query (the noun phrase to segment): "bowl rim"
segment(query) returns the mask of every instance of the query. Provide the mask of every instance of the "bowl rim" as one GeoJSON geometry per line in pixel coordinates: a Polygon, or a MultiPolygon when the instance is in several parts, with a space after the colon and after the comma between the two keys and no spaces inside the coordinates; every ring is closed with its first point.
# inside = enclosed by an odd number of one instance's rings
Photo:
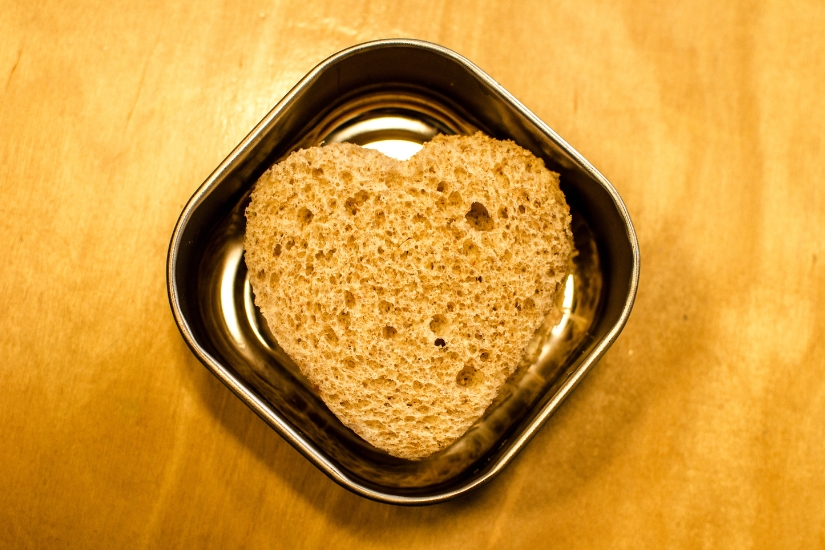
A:
{"type": "Polygon", "coordinates": [[[625,204],[612,184],[576,150],[497,82],[465,57],[440,45],[416,39],[396,38],[366,42],[342,50],[319,63],[288,92],[213,171],[188,200],[177,221],[169,245],[166,270],[168,298],[174,319],[184,340],[195,356],[239,398],[307,459],[337,483],[361,496],[380,502],[404,505],[427,505],[450,500],[485,484],[502,471],[535,435],[564,400],[576,387],[614,342],[626,324],[636,298],[640,269],[640,254],[637,236],[625,204]],[[176,269],[183,233],[197,208],[244,154],[260,141],[262,131],[288,109],[293,100],[322,73],[345,58],[372,50],[396,47],[424,49],[452,60],[497,92],[517,111],[568,155],[609,194],[624,225],[632,256],[632,263],[627,292],[621,312],[617,320],[569,377],[533,417],[525,429],[515,437],[506,452],[480,474],[457,487],[424,495],[400,495],[376,490],[354,479],[272,408],[234,373],[199,345],[181,306],[176,269]]]}

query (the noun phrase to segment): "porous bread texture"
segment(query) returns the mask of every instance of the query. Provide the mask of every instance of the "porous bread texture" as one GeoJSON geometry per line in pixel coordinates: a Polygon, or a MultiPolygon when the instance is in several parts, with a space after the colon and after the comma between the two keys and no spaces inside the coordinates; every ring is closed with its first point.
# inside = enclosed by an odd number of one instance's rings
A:
{"type": "Polygon", "coordinates": [[[334,144],[297,151],[265,173],[256,184],[246,214],[245,254],[256,302],[278,342],[299,367],[334,414],[363,439],[397,457],[420,460],[444,448],[463,435],[484,412],[517,365],[529,341],[549,313],[566,274],[572,250],[569,209],[560,190],[558,175],[546,169],[542,161],[510,141],[499,141],[478,133],[473,136],[438,136],[406,162],[351,144],[334,144]]]}

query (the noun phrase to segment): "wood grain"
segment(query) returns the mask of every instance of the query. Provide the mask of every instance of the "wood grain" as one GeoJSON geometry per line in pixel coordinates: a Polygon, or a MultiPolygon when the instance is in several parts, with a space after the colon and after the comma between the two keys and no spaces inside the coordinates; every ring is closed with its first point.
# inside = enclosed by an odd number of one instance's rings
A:
{"type": "Polygon", "coordinates": [[[17,548],[825,548],[825,172],[825,4],[817,1],[689,1],[668,5],[647,0],[387,2],[361,0],[104,2],[0,0],[0,435],[0,547],[17,548]],[[621,192],[639,233],[643,274],[635,310],[623,335],[581,387],[511,466],[491,484],[467,497],[444,505],[411,509],[377,504],[352,495],[323,476],[216,381],[190,354],[172,321],[165,290],[165,255],[175,219],[192,192],[268,110],[317,62],[348,45],[393,35],[426,39],[459,51],[487,71],[595,164],[621,192]]]}

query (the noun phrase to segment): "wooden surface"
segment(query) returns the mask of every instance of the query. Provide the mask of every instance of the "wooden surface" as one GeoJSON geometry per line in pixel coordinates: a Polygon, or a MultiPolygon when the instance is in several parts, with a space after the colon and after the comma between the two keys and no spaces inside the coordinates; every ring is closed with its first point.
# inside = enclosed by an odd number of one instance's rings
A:
{"type": "Polygon", "coordinates": [[[633,0],[428,2],[214,0],[126,2],[0,0],[0,548],[825,548],[825,4],[816,1],[658,2],[633,0]],[[192,192],[273,105],[317,62],[343,48],[372,38],[418,37],[450,47],[478,64],[562,135],[616,185],[636,225],[642,250],[642,276],[636,306],[624,333],[591,375],[511,466],[490,485],[456,502],[416,509],[386,506],[356,497],[327,479],[236,399],[189,352],[175,326],[167,301],[164,270],[168,241],[178,215],[192,192]]]}

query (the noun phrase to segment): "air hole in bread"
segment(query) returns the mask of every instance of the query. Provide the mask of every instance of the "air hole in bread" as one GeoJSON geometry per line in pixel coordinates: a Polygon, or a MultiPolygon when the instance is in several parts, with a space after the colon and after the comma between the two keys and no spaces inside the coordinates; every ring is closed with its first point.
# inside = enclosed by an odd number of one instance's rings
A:
{"type": "Polygon", "coordinates": [[[312,211],[305,207],[301,207],[298,212],[298,220],[302,228],[306,227],[311,221],[314,215],[312,211]]]}
{"type": "Polygon", "coordinates": [[[469,387],[473,385],[477,382],[477,378],[479,378],[479,372],[471,365],[467,365],[456,375],[456,382],[458,386],[463,387],[469,387]]]}
{"type": "Polygon", "coordinates": [[[465,218],[471,227],[479,231],[488,231],[493,229],[494,225],[493,221],[486,207],[481,203],[477,202],[473,202],[469,211],[465,214],[465,218]]]}
{"type": "Polygon", "coordinates": [[[437,191],[440,192],[444,192],[446,188],[446,186],[445,182],[441,181],[442,182],[439,182],[436,188],[437,191]]]}
{"type": "Polygon", "coordinates": [[[327,341],[334,345],[338,345],[338,337],[334,330],[328,325],[324,327],[323,334],[327,341]]]}
{"type": "Polygon", "coordinates": [[[388,314],[392,311],[393,307],[393,305],[389,302],[385,300],[380,300],[378,306],[379,312],[382,314],[388,314]]]}
{"type": "Polygon", "coordinates": [[[443,334],[448,325],[448,320],[442,315],[438,314],[433,316],[429,324],[430,330],[435,334],[443,334]]]}
{"type": "Polygon", "coordinates": [[[509,218],[508,217],[508,212],[507,207],[501,207],[498,214],[500,218],[505,219],[509,218]]]}
{"type": "Polygon", "coordinates": [[[282,250],[281,245],[280,243],[276,245],[274,249],[274,255],[277,256],[275,257],[280,256],[282,250]]]}
{"type": "Polygon", "coordinates": [[[374,388],[386,390],[394,388],[396,385],[395,381],[385,376],[381,376],[367,382],[367,385],[374,388]]]}
{"type": "Polygon", "coordinates": [[[535,308],[535,303],[533,299],[531,298],[527,298],[524,302],[523,307],[528,311],[533,311],[535,308]]]}
{"type": "Polygon", "coordinates": [[[483,362],[487,362],[489,359],[490,355],[489,351],[485,350],[484,350],[479,354],[479,359],[483,362]]]}
{"type": "Polygon", "coordinates": [[[449,195],[448,200],[451,205],[457,206],[461,204],[462,202],[462,197],[460,193],[456,191],[454,191],[449,195]]]}
{"type": "Polygon", "coordinates": [[[358,207],[362,206],[369,198],[369,193],[363,190],[356,193],[353,197],[349,197],[345,202],[345,209],[349,211],[352,215],[356,215],[358,211],[358,207]]]}
{"type": "Polygon", "coordinates": [[[518,209],[519,213],[523,214],[527,211],[526,210],[524,206],[525,205],[519,205],[518,209]]]}
{"type": "Polygon", "coordinates": [[[354,236],[351,233],[350,235],[345,243],[344,248],[352,252],[354,252],[358,250],[358,245],[357,241],[354,236]]]}
{"type": "Polygon", "coordinates": [[[349,328],[350,324],[350,316],[349,312],[345,312],[343,311],[338,314],[338,320],[339,324],[345,328],[349,328]]]}
{"type": "Polygon", "coordinates": [[[437,338],[434,343],[435,346],[440,347],[444,347],[446,346],[446,342],[441,338],[437,338]]]}
{"type": "Polygon", "coordinates": [[[470,239],[466,239],[462,244],[462,253],[466,256],[474,258],[478,257],[480,253],[478,246],[470,239]]]}
{"type": "Polygon", "coordinates": [[[347,308],[351,308],[355,306],[356,302],[354,295],[349,291],[345,291],[344,294],[345,304],[347,308]]]}
{"type": "Polygon", "coordinates": [[[393,338],[397,333],[397,329],[391,326],[385,326],[382,331],[385,338],[393,338]]]}

